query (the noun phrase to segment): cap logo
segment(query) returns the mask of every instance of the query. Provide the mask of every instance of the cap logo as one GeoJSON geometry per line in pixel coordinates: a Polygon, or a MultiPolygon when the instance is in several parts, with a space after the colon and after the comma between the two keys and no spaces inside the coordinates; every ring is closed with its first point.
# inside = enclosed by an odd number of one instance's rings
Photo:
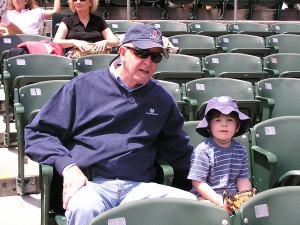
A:
{"type": "Polygon", "coordinates": [[[224,103],[229,101],[229,98],[225,96],[222,96],[218,98],[219,103],[220,102],[223,102],[224,103]]]}
{"type": "Polygon", "coordinates": [[[153,29],[151,35],[150,33],[150,38],[157,39],[159,39],[159,35],[158,31],[153,29]]]}

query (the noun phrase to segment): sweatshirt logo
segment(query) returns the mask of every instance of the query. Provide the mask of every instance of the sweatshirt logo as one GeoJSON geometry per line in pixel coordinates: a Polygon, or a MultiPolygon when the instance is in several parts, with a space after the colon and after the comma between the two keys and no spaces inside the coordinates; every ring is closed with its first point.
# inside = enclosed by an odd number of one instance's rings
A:
{"type": "Polygon", "coordinates": [[[157,116],[158,114],[154,112],[156,111],[152,108],[150,108],[149,112],[146,112],[147,115],[152,115],[157,116]]]}

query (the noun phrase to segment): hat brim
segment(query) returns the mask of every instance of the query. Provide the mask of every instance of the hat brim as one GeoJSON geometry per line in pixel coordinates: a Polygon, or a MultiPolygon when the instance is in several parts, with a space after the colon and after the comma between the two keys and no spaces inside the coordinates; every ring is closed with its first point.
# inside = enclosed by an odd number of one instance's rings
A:
{"type": "Polygon", "coordinates": [[[240,122],[240,127],[238,131],[236,132],[235,136],[239,136],[243,134],[248,130],[250,126],[251,120],[248,116],[232,107],[228,106],[225,107],[221,106],[220,107],[216,107],[211,109],[211,110],[207,111],[203,119],[201,120],[196,128],[196,131],[202,136],[206,137],[210,137],[211,135],[209,131],[207,130],[208,124],[206,117],[206,115],[213,109],[215,109],[219,111],[223,114],[227,115],[231,113],[232,112],[236,112],[239,118],[240,122]]]}
{"type": "Polygon", "coordinates": [[[162,54],[165,58],[169,58],[169,55],[167,49],[165,49],[161,44],[151,41],[145,40],[141,40],[139,41],[132,41],[133,44],[137,47],[141,49],[146,49],[158,47],[162,49],[162,54]]]}

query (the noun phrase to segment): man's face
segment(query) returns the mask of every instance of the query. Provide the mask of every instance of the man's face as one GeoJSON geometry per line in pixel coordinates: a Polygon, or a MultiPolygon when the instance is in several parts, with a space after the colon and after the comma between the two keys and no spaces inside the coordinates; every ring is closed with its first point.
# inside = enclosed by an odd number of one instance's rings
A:
{"type": "MultiPolygon", "coordinates": [[[[132,88],[137,87],[146,83],[150,80],[157,68],[157,63],[153,62],[152,57],[153,56],[148,56],[148,57],[144,59],[136,55],[135,49],[136,47],[131,44],[126,44],[126,46],[122,46],[120,50],[120,53],[121,59],[123,63],[122,68],[123,66],[123,71],[120,75],[123,80],[127,85],[128,86],[132,88]]],[[[151,53],[161,54],[161,48],[151,48],[147,50],[151,53]]]]}

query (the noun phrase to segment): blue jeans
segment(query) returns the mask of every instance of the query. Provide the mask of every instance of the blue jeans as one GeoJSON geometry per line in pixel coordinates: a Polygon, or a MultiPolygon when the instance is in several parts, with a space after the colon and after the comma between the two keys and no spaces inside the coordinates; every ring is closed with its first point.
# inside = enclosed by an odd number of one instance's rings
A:
{"type": "Polygon", "coordinates": [[[196,196],[189,192],[168,186],[155,183],[147,183],[127,181],[116,179],[108,179],[100,177],[96,177],[92,182],[88,182],[88,184],[75,193],[75,194],[70,200],[65,214],[68,225],[88,225],[93,218],[106,211],[112,208],[132,201],[149,198],[155,198],[172,197],[190,199],[197,200],[196,196]]]}

